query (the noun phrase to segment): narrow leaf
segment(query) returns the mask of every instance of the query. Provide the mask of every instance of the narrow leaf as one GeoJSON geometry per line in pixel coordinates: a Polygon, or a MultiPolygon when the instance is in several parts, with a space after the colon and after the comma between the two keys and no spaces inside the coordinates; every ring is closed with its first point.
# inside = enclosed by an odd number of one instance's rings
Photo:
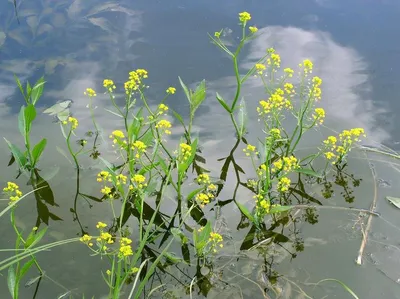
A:
{"type": "Polygon", "coordinates": [[[253,214],[252,216],[250,212],[247,208],[247,207],[237,201],[235,201],[236,204],[242,213],[252,222],[254,222],[254,219],[253,214]]]}
{"type": "Polygon", "coordinates": [[[231,113],[231,110],[222,97],[217,93],[216,92],[216,97],[219,102],[225,110],[229,113],[231,113]]]}
{"type": "Polygon", "coordinates": [[[47,141],[44,137],[39,143],[35,145],[32,151],[33,164],[32,167],[36,164],[44,150],[46,146],[47,142],[47,141]]]}

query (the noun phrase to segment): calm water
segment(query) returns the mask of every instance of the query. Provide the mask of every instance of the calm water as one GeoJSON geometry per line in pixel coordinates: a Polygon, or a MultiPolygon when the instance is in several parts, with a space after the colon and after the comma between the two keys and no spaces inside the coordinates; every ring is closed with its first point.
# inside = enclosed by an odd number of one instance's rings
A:
{"type": "MultiPolygon", "coordinates": [[[[283,66],[296,66],[302,59],[309,58],[314,62],[316,74],[324,79],[322,105],[327,111],[327,126],[337,131],[351,127],[365,127],[369,137],[366,143],[372,145],[382,143],[399,150],[400,134],[397,113],[400,109],[400,43],[398,39],[400,2],[392,0],[314,1],[176,1],[125,1],[112,11],[104,9],[106,1],[53,1],[47,0],[22,2],[18,9],[20,24],[15,20],[13,5],[5,0],[0,1],[0,118],[1,136],[20,144],[17,126],[17,113],[24,102],[13,82],[13,72],[23,80],[34,81],[44,74],[47,82],[40,108],[44,109],[59,101],[73,99],[72,112],[80,121],[79,135],[93,128],[83,91],[89,86],[101,91],[103,78],[112,78],[120,86],[126,79],[128,71],[142,67],[149,71],[149,98],[155,106],[168,86],[178,86],[177,76],[192,85],[206,78],[208,89],[208,98],[198,112],[194,130],[199,134],[208,169],[218,178],[222,164],[216,160],[226,156],[234,144],[233,132],[229,118],[217,104],[214,95],[216,90],[226,98],[234,93],[234,80],[230,61],[208,41],[207,34],[225,28],[233,32],[225,38],[234,43],[238,39],[237,12],[248,10],[260,31],[259,37],[247,45],[241,58],[243,73],[262,56],[267,48],[273,47],[281,54],[283,66]]],[[[240,250],[243,238],[249,230],[241,221],[236,206],[225,205],[217,224],[226,239],[225,249],[217,255],[208,287],[203,286],[203,293],[196,291],[193,297],[200,298],[208,291],[207,298],[263,298],[259,288],[268,288],[276,276],[283,276],[274,287],[283,289],[283,298],[303,298],[290,280],[302,287],[314,298],[351,298],[333,282],[317,287],[308,284],[327,278],[339,279],[351,287],[360,298],[400,298],[400,228],[400,212],[386,202],[385,196],[400,196],[399,171],[381,157],[369,155],[376,173],[378,189],[378,210],[386,220],[374,218],[363,266],[357,266],[354,261],[361,243],[361,233],[357,226],[357,214],[344,211],[320,210],[311,215],[300,213],[297,221],[282,232],[290,241],[251,251],[240,250]]],[[[48,177],[57,205],[49,209],[64,221],[52,221],[45,241],[50,242],[77,236],[87,227],[92,228],[97,221],[111,221],[108,205],[78,202],[81,229],[70,210],[73,206],[75,175],[74,167],[60,152],[66,148],[58,126],[50,117],[44,114],[36,119],[33,129],[34,139],[48,137],[48,147],[41,165],[43,177],[48,177]]],[[[99,272],[108,267],[79,243],[55,249],[48,253],[39,255],[39,261],[50,278],[42,280],[36,298],[53,298],[71,289],[73,298],[91,297],[104,298],[106,292],[99,272]]],[[[316,184],[308,184],[309,192],[325,204],[368,209],[373,198],[374,184],[370,166],[364,155],[356,155],[350,162],[351,173],[355,177],[332,178],[333,197],[323,199],[324,188],[316,184]],[[354,188],[354,180],[361,180],[360,186],[354,188]]],[[[195,273],[195,269],[182,266],[169,268],[170,274],[160,276],[166,287],[153,298],[187,298],[186,289],[195,273]]],[[[251,79],[242,92],[248,104],[250,131],[257,126],[255,107],[262,96],[262,87],[251,79]]],[[[82,160],[82,184],[86,194],[99,194],[95,176],[100,166],[94,160],[82,160]]],[[[104,109],[112,106],[105,96],[98,94],[96,114],[105,133],[122,126],[104,109]]],[[[17,214],[18,225],[28,230],[35,225],[37,214],[33,199],[20,205],[17,214]]],[[[15,168],[7,166],[9,153],[5,142],[0,142],[0,185],[16,176],[15,168]]],[[[13,248],[15,237],[5,216],[0,225],[0,248],[13,248]]],[[[188,106],[182,91],[167,100],[170,106],[183,115],[188,114],[188,106]]],[[[304,148],[316,145],[330,131],[322,129],[304,143],[304,148]]],[[[234,178],[230,175],[219,200],[229,200],[232,196],[234,178]]],[[[245,188],[238,190],[237,198],[245,205],[253,199],[245,188]]],[[[102,156],[111,159],[112,151],[105,139],[101,147],[102,156]]],[[[35,291],[35,285],[21,290],[21,298],[32,298],[35,291]]],[[[0,298],[9,297],[4,276],[0,281],[0,298]]],[[[247,171],[251,171],[248,161],[239,155],[237,162],[247,171]]],[[[182,131],[176,123],[171,143],[177,141],[182,131]]],[[[257,140],[255,134],[247,136],[249,140],[257,140]]],[[[36,276],[32,270],[26,279],[36,276]]],[[[25,186],[24,179],[17,182],[25,186]]]]}

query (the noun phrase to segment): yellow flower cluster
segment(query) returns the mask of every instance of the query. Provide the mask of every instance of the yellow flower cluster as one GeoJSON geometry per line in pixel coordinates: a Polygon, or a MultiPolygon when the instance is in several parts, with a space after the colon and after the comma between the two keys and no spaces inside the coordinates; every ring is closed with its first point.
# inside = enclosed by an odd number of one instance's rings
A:
{"type": "Polygon", "coordinates": [[[173,87],[169,87],[166,91],[167,94],[175,94],[176,90],[177,89],[173,87]]]}
{"type": "Polygon", "coordinates": [[[158,107],[158,112],[155,114],[158,116],[165,114],[166,114],[167,110],[168,112],[169,107],[164,104],[160,104],[158,107]]]}
{"type": "Polygon", "coordinates": [[[315,113],[313,115],[314,120],[320,124],[322,124],[324,122],[325,116],[325,110],[322,108],[315,108],[315,113]]]}
{"type": "Polygon", "coordinates": [[[165,134],[170,135],[171,133],[171,131],[169,130],[172,126],[170,122],[166,120],[160,120],[156,125],[155,127],[159,129],[162,129],[163,130],[165,134]]]}
{"type": "Polygon", "coordinates": [[[15,183],[11,182],[7,182],[7,187],[5,187],[3,188],[3,192],[8,195],[10,200],[10,204],[20,199],[22,195],[22,193],[19,189],[19,186],[15,183]]]}
{"type": "Polygon", "coordinates": [[[148,77],[148,73],[146,70],[142,69],[136,69],[138,70],[129,72],[129,80],[123,84],[126,92],[128,95],[142,87],[143,87],[143,79],[149,78],[148,77]]]}
{"type": "Polygon", "coordinates": [[[116,176],[116,185],[121,185],[121,184],[125,185],[127,181],[127,177],[125,175],[121,174],[120,174],[116,176]]]}
{"type": "Polygon", "coordinates": [[[262,75],[265,70],[266,70],[266,66],[264,64],[258,63],[255,66],[255,68],[258,74],[262,75]]]}
{"type": "Polygon", "coordinates": [[[290,101],[288,99],[284,98],[284,92],[282,89],[278,88],[270,97],[267,101],[263,100],[262,99],[259,103],[260,105],[261,106],[257,107],[257,111],[260,116],[268,114],[272,111],[279,111],[283,109],[283,108],[292,109],[292,105],[290,101]]]}
{"type": "Polygon", "coordinates": [[[259,214],[263,214],[261,215],[267,214],[269,213],[271,205],[269,200],[264,199],[262,195],[261,196],[260,194],[255,197],[258,198],[256,202],[256,206],[259,214]]]}
{"type": "Polygon", "coordinates": [[[197,178],[197,180],[196,178],[198,184],[202,184],[207,185],[205,184],[210,184],[210,178],[208,174],[204,173],[202,174],[200,174],[197,178]]]}
{"type": "Polygon", "coordinates": [[[147,146],[142,141],[138,140],[134,141],[136,142],[133,142],[131,147],[134,152],[135,158],[139,159],[141,155],[146,152],[146,150],[147,146]]]}
{"type": "Polygon", "coordinates": [[[100,182],[112,182],[111,176],[109,172],[107,171],[100,171],[102,172],[98,173],[97,177],[97,181],[100,182]]]}
{"type": "Polygon", "coordinates": [[[246,12],[243,12],[239,13],[239,19],[241,23],[244,23],[250,20],[251,20],[251,16],[250,13],[246,12]]]}
{"type": "Polygon", "coordinates": [[[96,240],[99,242],[103,242],[109,244],[113,244],[114,242],[112,238],[112,235],[107,232],[101,232],[99,237],[96,240]]]}
{"type": "Polygon", "coordinates": [[[312,88],[310,91],[310,95],[314,97],[316,100],[320,100],[321,99],[322,91],[320,87],[322,83],[322,79],[318,77],[313,77],[312,82],[312,88]]]}
{"type": "Polygon", "coordinates": [[[84,234],[80,239],[79,238],[80,242],[87,244],[89,246],[93,246],[93,243],[91,241],[93,237],[87,234],[84,234]]]}
{"type": "Polygon", "coordinates": [[[114,144],[124,142],[122,143],[126,143],[126,141],[122,139],[126,138],[125,137],[124,133],[120,130],[114,130],[109,136],[110,139],[112,139],[114,144]]]}
{"type": "Polygon", "coordinates": [[[276,160],[278,161],[273,162],[273,165],[272,172],[282,171],[286,173],[287,173],[299,167],[297,158],[293,156],[288,156],[290,157],[284,157],[281,159],[276,160]]]}
{"type": "Polygon", "coordinates": [[[192,147],[189,145],[185,143],[181,143],[180,145],[180,149],[179,160],[184,161],[188,160],[190,157],[192,153],[192,147]]]}
{"type": "Polygon", "coordinates": [[[68,117],[68,120],[62,122],[63,125],[68,125],[66,124],[71,123],[71,130],[75,130],[78,126],[78,124],[79,124],[77,119],[73,117],[68,117]]]}
{"type": "Polygon", "coordinates": [[[256,33],[258,30],[259,29],[255,26],[249,26],[249,29],[252,34],[256,33]]]}
{"type": "Polygon", "coordinates": [[[109,91],[107,92],[112,92],[114,88],[115,90],[116,88],[116,87],[113,81],[114,80],[108,79],[104,79],[103,84],[103,86],[109,91]]]}
{"type": "Polygon", "coordinates": [[[209,201],[214,198],[214,195],[211,193],[202,193],[204,192],[197,194],[195,200],[199,203],[201,207],[203,207],[207,204],[211,202],[209,201]]]}
{"type": "Polygon", "coordinates": [[[217,252],[217,247],[222,248],[223,248],[223,237],[218,233],[214,232],[210,232],[210,234],[209,241],[211,245],[211,249],[214,253],[217,252]]]}
{"type": "Polygon", "coordinates": [[[245,156],[249,156],[254,153],[257,155],[258,155],[258,151],[256,151],[256,147],[250,144],[249,143],[245,149],[243,149],[243,152],[247,155],[245,156]]]}
{"type": "Polygon", "coordinates": [[[120,256],[120,258],[129,256],[133,255],[132,247],[131,246],[132,240],[128,238],[124,237],[120,239],[119,258],[120,256]]]}
{"type": "Polygon", "coordinates": [[[110,198],[114,198],[114,195],[112,191],[112,188],[108,187],[109,186],[105,186],[99,191],[103,194],[109,197],[110,198]]]}
{"type": "Polygon", "coordinates": [[[284,86],[284,90],[287,94],[291,95],[294,94],[294,85],[291,83],[285,83],[284,86]]]}
{"type": "Polygon", "coordinates": [[[360,128],[354,128],[349,130],[343,130],[339,135],[339,140],[334,136],[329,136],[326,140],[322,141],[325,146],[324,152],[324,156],[334,164],[345,155],[349,152],[354,144],[355,143],[360,141],[360,137],[366,137],[364,129],[360,128]]]}
{"type": "Polygon", "coordinates": [[[285,67],[284,72],[287,76],[287,77],[291,78],[289,77],[293,77],[294,70],[290,68],[286,68],[285,67]]]}
{"type": "Polygon", "coordinates": [[[148,185],[145,183],[146,179],[146,177],[140,174],[136,174],[132,177],[132,181],[134,184],[134,186],[130,185],[129,188],[130,190],[134,190],[136,186],[137,189],[142,189],[148,185]]]}
{"type": "Polygon", "coordinates": [[[310,59],[305,59],[302,64],[298,65],[301,67],[304,67],[304,73],[307,74],[312,73],[313,68],[313,64],[310,59]]]}
{"type": "Polygon", "coordinates": [[[96,92],[91,88],[87,88],[85,92],[84,91],[84,95],[86,95],[90,97],[94,97],[97,96],[96,92]]]}
{"type": "Polygon", "coordinates": [[[281,59],[280,55],[276,53],[272,53],[270,57],[270,58],[267,59],[267,64],[275,68],[275,67],[278,68],[280,67],[281,59]]]}
{"type": "Polygon", "coordinates": [[[284,177],[280,178],[280,179],[278,183],[278,190],[282,192],[284,192],[288,191],[289,187],[290,187],[291,181],[288,177],[284,177]]]}

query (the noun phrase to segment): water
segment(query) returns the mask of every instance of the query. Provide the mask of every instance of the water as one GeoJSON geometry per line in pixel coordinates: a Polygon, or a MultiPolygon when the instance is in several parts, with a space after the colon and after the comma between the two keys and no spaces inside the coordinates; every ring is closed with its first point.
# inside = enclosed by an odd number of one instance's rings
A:
{"type": "MultiPolygon", "coordinates": [[[[149,71],[149,98],[155,106],[168,86],[178,86],[177,76],[192,85],[206,78],[208,98],[198,111],[194,129],[199,135],[207,167],[215,178],[219,176],[222,163],[216,160],[227,155],[234,144],[233,131],[229,118],[214,99],[215,90],[228,99],[235,92],[231,62],[209,42],[207,34],[225,28],[223,38],[232,43],[238,42],[237,12],[248,10],[259,29],[259,37],[246,46],[240,67],[243,72],[265,53],[266,48],[273,47],[281,54],[283,66],[296,66],[302,59],[309,58],[314,62],[316,74],[324,80],[322,105],[327,111],[327,126],[337,131],[350,127],[364,127],[368,134],[367,145],[383,143],[397,150],[399,138],[397,115],[400,73],[400,43],[396,37],[400,4],[396,1],[259,1],[200,2],[174,1],[127,1],[105,6],[106,1],[52,1],[22,2],[18,8],[20,24],[15,20],[13,5],[4,0],[0,4],[0,101],[0,124],[2,137],[21,145],[17,127],[17,114],[23,102],[13,80],[13,72],[23,80],[34,81],[44,74],[47,82],[39,108],[43,110],[57,102],[72,99],[71,112],[81,121],[77,136],[93,129],[83,92],[88,86],[100,91],[103,78],[112,78],[120,87],[132,69],[145,68],[149,71]]],[[[327,278],[341,279],[361,298],[400,298],[398,282],[400,278],[399,265],[399,211],[384,200],[386,196],[399,196],[398,170],[387,163],[388,159],[377,155],[368,155],[373,161],[378,181],[378,210],[386,221],[374,217],[362,267],[354,263],[361,241],[358,223],[367,221],[356,213],[323,209],[297,213],[297,220],[281,232],[291,241],[261,245],[255,250],[239,250],[250,227],[242,223],[236,206],[229,204],[223,207],[219,225],[226,239],[225,248],[217,255],[212,269],[202,268],[200,272],[208,277],[208,283],[195,286],[193,297],[200,298],[206,294],[208,298],[262,298],[262,289],[269,288],[282,291],[282,298],[302,298],[294,282],[314,298],[351,298],[337,284],[328,282],[317,287],[308,284],[327,278]]],[[[33,139],[48,138],[48,147],[40,166],[42,176],[48,177],[57,206],[51,206],[49,210],[64,221],[50,221],[50,229],[44,241],[50,242],[77,236],[84,230],[90,230],[98,220],[111,222],[109,207],[101,203],[78,201],[80,227],[70,211],[74,204],[75,172],[73,166],[56,148],[65,149],[64,140],[52,118],[44,114],[36,119],[33,128],[33,139]]],[[[87,249],[79,243],[55,249],[38,257],[48,277],[41,281],[36,298],[54,298],[72,289],[72,298],[92,297],[101,298],[107,293],[99,272],[108,266],[97,257],[90,257],[87,249]]],[[[363,155],[356,155],[348,164],[354,179],[344,175],[332,179],[332,185],[309,184],[307,188],[311,195],[329,206],[342,206],[368,209],[373,198],[374,184],[368,163],[363,155]],[[360,180],[360,186],[354,188],[354,180],[360,180]]],[[[161,282],[166,286],[152,297],[179,298],[189,297],[186,290],[196,272],[195,267],[169,268],[170,274],[161,275],[161,282]]],[[[263,96],[260,84],[252,79],[244,88],[243,95],[247,101],[251,131],[257,127],[255,107],[263,96]]],[[[81,183],[86,194],[99,194],[95,176],[100,166],[96,160],[82,160],[81,183]]],[[[104,131],[108,132],[121,126],[106,110],[112,106],[105,96],[99,94],[95,101],[96,113],[104,131]]],[[[20,205],[17,212],[17,223],[27,231],[34,227],[37,219],[36,206],[33,198],[20,205]]],[[[1,184],[17,176],[13,167],[6,167],[10,156],[6,145],[4,141],[0,145],[1,184]]],[[[15,238],[7,217],[2,217],[0,248],[13,248],[15,238]]],[[[188,105],[181,91],[168,100],[168,105],[182,115],[188,115],[188,105]]],[[[230,200],[235,182],[234,173],[229,173],[227,183],[220,196],[220,200],[230,200]]],[[[323,129],[307,139],[303,147],[315,146],[320,138],[330,132],[323,129]]],[[[244,204],[250,204],[252,194],[246,188],[240,188],[236,197],[244,204]]],[[[20,298],[33,298],[36,285],[21,288],[20,298]]],[[[111,159],[113,154],[110,145],[103,141],[101,148],[102,157],[111,159]]],[[[9,296],[4,277],[0,281],[0,298],[9,296]]],[[[248,173],[251,168],[247,159],[238,156],[237,162],[248,173]]],[[[171,142],[177,141],[182,131],[175,122],[171,142]]],[[[32,270],[21,285],[38,274],[32,270]]],[[[247,137],[253,142],[258,137],[254,134],[247,137]]],[[[23,178],[18,183],[28,190],[23,178]]]]}

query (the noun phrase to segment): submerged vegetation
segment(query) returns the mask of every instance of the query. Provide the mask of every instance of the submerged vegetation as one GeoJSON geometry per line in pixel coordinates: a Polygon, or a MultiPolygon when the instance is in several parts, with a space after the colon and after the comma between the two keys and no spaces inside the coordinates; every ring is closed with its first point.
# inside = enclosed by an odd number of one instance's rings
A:
{"type": "MultiPolygon", "coordinates": [[[[76,174],[75,191],[71,212],[80,229],[80,236],[49,243],[43,242],[50,221],[62,221],[56,214],[58,205],[48,182],[41,175],[40,162],[47,145],[46,137],[35,144],[30,137],[46,82],[41,78],[33,86],[16,81],[25,102],[18,115],[18,126],[24,146],[20,147],[5,139],[12,154],[9,166],[15,164],[18,170],[18,180],[9,181],[3,190],[9,204],[0,213],[3,218],[9,212],[11,226],[15,233],[15,249],[3,249],[11,255],[0,261],[0,271],[6,274],[8,287],[12,298],[19,298],[20,285],[24,277],[35,268],[40,275],[33,283],[39,284],[46,274],[41,266],[39,257],[51,249],[76,243],[86,246],[88,255],[96,256],[103,269],[100,274],[108,291],[107,298],[127,298],[175,296],[157,272],[174,278],[171,268],[175,267],[186,276],[182,285],[183,293],[191,297],[195,293],[207,296],[224,267],[213,267],[213,262],[235,241],[241,244],[237,252],[225,252],[226,256],[247,252],[255,252],[264,258],[264,286],[238,273],[234,275],[259,287],[254,290],[264,298],[279,298],[286,291],[280,286],[288,282],[302,298],[313,298],[299,284],[275,272],[272,267],[274,252],[281,248],[293,258],[305,248],[295,226],[302,220],[314,225],[318,220],[317,209],[342,209],[335,206],[327,206],[307,191],[307,182],[313,182],[321,186],[324,199],[332,195],[332,182],[343,188],[343,196],[348,203],[354,201],[351,186],[356,187],[361,183],[347,168],[349,153],[354,149],[361,150],[360,141],[366,136],[363,128],[350,128],[337,134],[324,136],[311,154],[303,155],[299,147],[306,134],[310,134],[323,125],[326,115],[320,104],[323,99],[323,79],[313,75],[313,62],[306,59],[293,69],[286,65],[274,48],[266,49],[265,55],[242,76],[239,72],[239,56],[247,42],[257,37],[258,27],[248,25],[252,16],[244,11],[238,16],[242,32],[239,43],[235,49],[224,43],[221,30],[210,35],[210,40],[231,59],[236,80],[236,92],[231,100],[216,93],[215,97],[230,119],[235,132],[232,138],[232,149],[218,161],[223,163],[219,175],[207,170],[207,157],[202,154],[202,141],[193,129],[198,109],[206,99],[206,81],[202,81],[192,91],[179,77],[179,84],[189,103],[189,117],[185,118],[168,106],[168,99],[177,92],[177,87],[167,87],[156,108],[152,108],[147,97],[147,80],[150,75],[146,69],[132,70],[123,86],[119,86],[110,78],[104,79],[103,86],[113,108],[109,115],[122,124],[109,132],[101,131],[101,119],[95,119],[94,106],[98,92],[91,87],[82,92],[87,98],[93,129],[83,136],[79,136],[79,120],[70,113],[71,102],[59,103],[43,111],[56,117],[65,140],[66,153],[73,162],[76,174]],[[240,91],[247,80],[258,80],[264,85],[265,97],[258,100],[257,112],[260,131],[248,127],[246,102],[240,91]],[[101,169],[96,175],[99,190],[94,194],[88,194],[81,182],[81,162],[84,156],[99,161],[101,169]],[[247,230],[243,239],[234,241],[223,229],[221,214],[224,206],[233,203],[240,214],[237,230],[247,230]],[[35,197],[38,215],[35,225],[27,232],[18,227],[15,218],[19,206],[29,199],[35,197]],[[110,217],[99,219],[85,228],[79,214],[79,202],[109,206],[110,217]],[[114,158],[106,161],[99,149],[105,133],[112,145],[114,158]],[[235,177],[233,193],[228,199],[223,199],[221,195],[230,173],[235,177]],[[169,136],[178,129],[171,121],[173,116],[183,133],[177,143],[169,136]],[[248,173],[237,163],[237,156],[242,156],[252,168],[248,173]],[[237,196],[238,188],[245,188],[251,195],[249,199],[237,196]],[[27,181],[33,191],[23,194],[19,186],[27,181]],[[257,135],[257,144],[248,142],[249,131],[257,135]],[[181,265],[191,268],[187,275],[179,269],[181,265]]],[[[346,290],[350,297],[359,298],[348,286],[335,278],[325,278],[313,286],[333,281],[346,290]]],[[[82,298],[81,292],[66,289],[59,299],[74,295],[82,298]]],[[[370,210],[341,208],[378,216],[374,208],[370,210]]]]}

